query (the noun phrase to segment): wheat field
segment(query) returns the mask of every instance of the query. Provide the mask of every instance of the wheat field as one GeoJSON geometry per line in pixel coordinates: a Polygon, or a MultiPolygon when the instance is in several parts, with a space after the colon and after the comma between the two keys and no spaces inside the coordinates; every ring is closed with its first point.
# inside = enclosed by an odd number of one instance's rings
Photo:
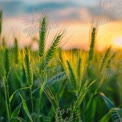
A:
{"type": "Polygon", "coordinates": [[[89,51],[85,51],[81,49],[62,50],[59,46],[64,35],[63,31],[58,32],[53,40],[49,49],[45,51],[45,46],[47,31],[47,19],[45,16],[40,22],[40,29],[38,42],[39,46],[39,51],[32,51],[30,47],[26,47],[22,49],[19,49],[18,44],[18,40],[15,34],[14,47],[8,48],[2,35],[2,11],[0,11],[0,73],[0,122],[122,122],[122,111],[121,107],[122,103],[122,84],[121,65],[122,50],[114,50],[111,46],[102,52],[97,51],[95,47],[96,38],[97,32],[97,28],[94,27],[92,28],[89,42],[89,51]]]}

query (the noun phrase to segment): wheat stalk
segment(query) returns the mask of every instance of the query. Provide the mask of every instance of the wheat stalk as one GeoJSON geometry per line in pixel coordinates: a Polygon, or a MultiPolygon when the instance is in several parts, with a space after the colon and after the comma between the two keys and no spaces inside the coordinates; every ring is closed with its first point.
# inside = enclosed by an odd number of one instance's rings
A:
{"type": "Polygon", "coordinates": [[[19,54],[19,50],[18,47],[19,49],[18,44],[17,38],[15,38],[15,42],[13,43],[15,43],[14,48],[15,59],[15,63],[18,64],[18,56],[19,58],[18,52],[19,54]]]}
{"type": "Polygon", "coordinates": [[[10,62],[9,55],[9,51],[6,47],[4,55],[4,65],[6,76],[7,77],[9,73],[10,69],[10,62]]]}
{"type": "Polygon", "coordinates": [[[0,40],[1,42],[1,38],[2,28],[2,10],[0,10],[0,40]]]}
{"type": "Polygon", "coordinates": [[[95,44],[96,31],[96,28],[94,28],[92,29],[91,40],[90,46],[89,57],[89,61],[91,61],[93,57],[95,44]]]}
{"type": "Polygon", "coordinates": [[[39,54],[41,58],[44,54],[45,46],[46,33],[47,27],[46,17],[44,17],[40,25],[40,30],[39,35],[40,33],[39,46],[39,54]]]}
{"type": "Polygon", "coordinates": [[[69,77],[71,84],[76,91],[77,88],[76,77],[74,73],[73,68],[71,66],[70,62],[68,60],[67,62],[69,73],[69,77]]]}
{"type": "Polygon", "coordinates": [[[47,52],[44,60],[41,66],[41,70],[44,70],[44,67],[45,69],[48,64],[50,60],[51,60],[55,53],[59,43],[62,37],[62,34],[59,35],[55,38],[53,43],[47,52]]]}
{"type": "Polygon", "coordinates": [[[106,51],[104,56],[102,60],[102,61],[100,68],[100,72],[102,70],[105,64],[111,50],[111,47],[109,47],[106,51]]]}
{"type": "Polygon", "coordinates": [[[24,65],[26,76],[28,86],[30,86],[30,88],[33,84],[33,75],[30,63],[30,54],[28,48],[26,48],[25,55],[24,65]]]}

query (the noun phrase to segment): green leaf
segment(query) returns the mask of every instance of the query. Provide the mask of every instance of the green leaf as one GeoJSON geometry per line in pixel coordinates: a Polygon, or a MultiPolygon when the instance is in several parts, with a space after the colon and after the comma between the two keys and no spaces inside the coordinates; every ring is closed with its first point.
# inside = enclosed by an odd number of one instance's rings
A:
{"type": "Polygon", "coordinates": [[[115,109],[116,107],[103,93],[100,93],[100,94],[104,101],[110,111],[112,111],[112,118],[114,121],[118,121],[119,122],[121,118],[120,117],[119,112],[118,114],[118,110],[121,110],[119,109],[115,109]]]}
{"type": "Polygon", "coordinates": [[[65,73],[63,72],[61,73],[60,73],[52,78],[51,80],[47,81],[46,86],[47,87],[51,86],[52,85],[58,81],[59,81],[65,78],[65,73]]]}
{"type": "Polygon", "coordinates": [[[21,94],[19,94],[22,101],[23,108],[26,114],[30,120],[32,122],[33,122],[33,121],[30,114],[29,110],[25,101],[21,94]]]}
{"type": "Polygon", "coordinates": [[[109,111],[106,115],[105,113],[105,117],[104,115],[100,121],[101,122],[109,122],[110,116],[111,116],[111,112],[109,111]]]}
{"type": "Polygon", "coordinates": [[[9,99],[10,104],[13,99],[15,94],[20,91],[22,90],[31,89],[29,87],[26,87],[18,89],[13,93],[12,94],[9,98],[9,99]]]}
{"type": "Polygon", "coordinates": [[[83,100],[89,89],[96,81],[95,79],[94,82],[93,80],[90,84],[87,80],[79,92],[78,99],[79,106],[81,104],[83,100]]]}
{"type": "Polygon", "coordinates": [[[102,93],[100,93],[101,96],[104,101],[109,109],[115,108],[116,107],[106,96],[102,93]]]}
{"type": "MultiPolygon", "coordinates": [[[[101,122],[108,122],[111,116],[111,114],[113,114],[116,112],[122,112],[122,109],[118,108],[112,108],[106,115],[105,113],[105,117],[104,115],[100,121],[101,122]]],[[[117,118],[113,120],[116,122],[121,122],[121,118],[117,118]]],[[[116,115],[117,114],[115,114],[115,115],[116,115]]]]}
{"type": "Polygon", "coordinates": [[[20,117],[13,117],[13,118],[11,118],[10,122],[18,122],[19,121],[19,122],[28,122],[22,118],[20,117]],[[16,121],[15,120],[16,120],[16,121]],[[18,120],[18,121],[17,120],[18,120]]]}
{"type": "Polygon", "coordinates": [[[20,106],[17,106],[14,110],[11,115],[11,118],[16,117],[18,117],[18,115],[20,111],[20,106]]]}
{"type": "Polygon", "coordinates": [[[71,67],[71,63],[68,61],[67,60],[67,64],[69,72],[69,79],[72,86],[76,91],[77,88],[77,83],[75,74],[72,66],[71,67]]]}

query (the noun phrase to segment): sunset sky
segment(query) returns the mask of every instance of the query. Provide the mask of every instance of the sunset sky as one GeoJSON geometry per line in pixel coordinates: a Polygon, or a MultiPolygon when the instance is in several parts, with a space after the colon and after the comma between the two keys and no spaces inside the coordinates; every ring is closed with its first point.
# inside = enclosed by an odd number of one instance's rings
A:
{"type": "MultiPolygon", "coordinates": [[[[52,41],[52,40],[55,35],[55,33],[61,29],[65,29],[65,34],[63,40],[63,42],[67,42],[63,46],[63,48],[82,48],[87,49],[90,36],[91,26],[91,24],[95,26],[97,22],[98,26],[98,33],[96,43],[97,47],[100,49],[111,44],[115,46],[117,46],[122,47],[122,7],[121,9],[122,4],[121,0],[100,0],[86,0],[77,0],[79,1],[73,0],[37,0],[33,1],[29,0],[0,0],[0,7],[3,11],[3,31],[2,35],[6,38],[8,46],[11,46],[13,43],[13,37],[16,36],[19,40],[20,47],[21,47],[29,43],[34,36],[38,36],[38,23],[41,18],[45,15],[47,15],[48,19],[48,27],[50,31],[50,33],[48,37],[47,38],[47,42],[52,41]]],[[[36,42],[34,47],[35,48],[37,48],[36,42]]]]}

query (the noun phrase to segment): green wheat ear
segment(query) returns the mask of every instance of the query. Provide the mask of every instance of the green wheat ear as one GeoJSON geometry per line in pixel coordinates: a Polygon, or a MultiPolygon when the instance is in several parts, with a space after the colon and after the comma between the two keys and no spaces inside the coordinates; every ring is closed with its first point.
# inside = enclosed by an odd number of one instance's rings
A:
{"type": "Polygon", "coordinates": [[[54,40],[53,43],[47,52],[44,60],[41,66],[41,70],[45,70],[44,69],[48,64],[50,60],[51,60],[55,53],[60,41],[62,37],[62,34],[58,35],[54,40]]]}
{"type": "Polygon", "coordinates": [[[45,16],[40,24],[40,28],[39,37],[40,35],[39,42],[39,55],[41,58],[44,54],[45,44],[46,35],[47,25],[46,18],[45,16]]]}
{"type": "Polygon", "coordinates": [[[93,57],[95,44],[96,31],[96,28],[94,28],[92,29],[91,40],[90,46],[89,57],[89,61],[91,61],[93,57]]]}
{"type": "Polygon", "coordinates": [[[106,51],[104,56],[100,67],[100,72],[102,70],[106,62],[106,60],[107,60],[111,50],[111,47],[109,47],[106,51]]]}
{"type": "Polygon", "coordinates": [[[0,41],[1,39],[2,27],[2,10],[0,10],[0,41]]]}
{"type": "Polygon", "coordinates": [[[4,55],[4,65],[6,76],[7,77],[9,73],[10,69],[10,64],[9,55],[9,51],[6,47],[4,55]]]}
{"type": "Polygon", "coordinates": [[[28,48],[25,49],[25,53],[24,66],[25,72],[28,86],[30,86],[30,88],[33,84],[33,75],[30,63],[30,54],[28,48]]]}
{"type": "Polygon", "coordinates": [[[52,45],[49,49],[46,56],[46,60],[48,63],[53,56],[57,48],[60,41],[62,37],[62,35],[58,35],[54,41],[52,45]]]}
{"type": "Polygon", "coordinates": [[[5,38],[3,35],[2,40],[2,47],[5,48],[6,47],[5,38]]]}
{"type": "Polygon", "coordinates": [[[18,64],[18,59],[19,55],[18,54],[19,50],[18,47],[18,43],[17,38],[15,38],[14,47],[15,60],[15,63],[18,64]]]}
{"type": "Polygon", "coordinates": [[[77,88],[76,76],[75,76],[73,68],[71,66],[70,62],[68,60],[67,63],[69,74],[69,79],[71,84],[74,89],[78,89],[77,88]]]}
{"type": "Polygon", "coordinates": [[[46,87],[48,87],[61,80],[65,78],[66,77],[64,72],[62,72],[56,75],[52,78],[46,82],[46,87]]]}

